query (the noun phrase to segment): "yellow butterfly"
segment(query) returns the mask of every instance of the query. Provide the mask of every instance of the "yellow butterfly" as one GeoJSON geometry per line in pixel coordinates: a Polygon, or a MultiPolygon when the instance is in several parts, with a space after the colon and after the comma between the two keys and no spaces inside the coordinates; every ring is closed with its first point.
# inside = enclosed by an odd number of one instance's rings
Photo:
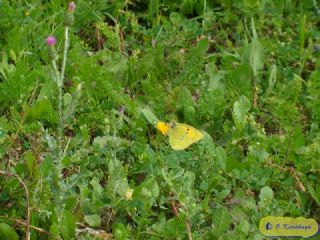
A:
{"type": "Polygon", "coordinates": [[[188,147],[192,144],[201,140],[204,136],[202,132],[189,125],[180,123],[174,122],[171,124],[166,123],[161,121],[159,121],[156,126],[159,131],[163,134],[169,136],[169,143],[171,147],[175,150],[182,150],[188,147]]]}

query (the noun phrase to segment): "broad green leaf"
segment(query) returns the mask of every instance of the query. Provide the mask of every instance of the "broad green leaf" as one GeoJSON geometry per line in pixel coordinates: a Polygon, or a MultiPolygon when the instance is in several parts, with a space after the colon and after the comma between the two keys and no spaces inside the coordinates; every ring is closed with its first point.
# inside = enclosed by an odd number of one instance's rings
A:
{"type": "Polygon", "coordinates": [[[285,83],[283,91],[283,96],[289,99],[294,103],[298,101],[298,100],[301,95],[302,88],[302,84],[304,80],[298,75],[294,74],[293,77],[292,81],[291,79],[286,85],[285,83]]]}
{"type": "Polygon", "coordinates": [[[269,82],[268,80],[269,84],[267,90],[265,91],[265,95],[264,95],[265,97],[269,96],[272,92],[275,84],[277,80],[277,67],[274,63],[271,67],[270,73],[269,76],[269,82]]]}
{"type": "Polygon", "coordinates": [[[206,38],[204,38],[199,41],[197,46],[191,49],[189,55],[190,59],[194,59],[198,58],[202,56],[206,53],[209,48],[209,40],[206,38]]]}
{"type": "Polygon", "coordinates": [[[265,200],[269,201],[273,199],[273,190],[268,186],[263,186],[265,187],[261,188],[259,196],[259,199],[264,201],[265,200]]]}
{"type": "Polygon", "coordinates": [[[252,24],[253,38],[251,42],[251,43],[246,46],[242,58],[243,56],[243,63],[246,63],[250,65],[254,75],[256,77],[261,69],[263,68],[265,59],[265,55],[263,47],[260,42],[258,38],[258,36],[255,29],[253,20],[252,19],[252,24]]]}
{"type": "Polygon", "coordinates": [[[304,51],[305,41],[306,25],[306,20],[307,18],[305,14],[300,14],[299,29],[299,35],[300,49],[300,53],[302,59],[303,57],[304,51]]]}
{"type": "Polygon", "coordinates": [[[253,240],[265,240],[265,236],[261,235],[263,234],[258,233],[253,236],[253,240]]]}
{"type": "MultiPolygon", "coordinates": [[[[47,79],[42,86],[42,87],[39,92],[37,99],[37,101],[41,101],[45,99],[52,99],[57,90],[57,86],[56,82],[52,79],[47,79]]],[[[44,70],[48,70],[47,67],[46,69],[42,69],[44,70]]]]}
{"type": "Polygon", "coordinates": [[[184,194],[179,196],[180,201],[183,204],[187,204],[185,205],[190,206],[194,201],[194,193],[195,191],[194,186],[195,176],[194,172],[188,171],[184,173],[183,180],[183,185],[181,190],[182,190],[181,194],[184,194]],[[180,199],[180,196],[181,197],[183,198],[180,199]]]}
{"type": "Polygon", "coordinates": [[[241,96],[239,100],[234,103],[232,115],[234,123],[236,127],[239,131],[242,131],[244,126],[246,123],[246,113],[250,110],[251,106],[250,102],[249,101],[245,96],[241,96]]]}
{"type": "Polygon", "coordinates": [[[185,122],[191,123],[194,122],[196,114],[196,110],[193,106],[189,105],[190,106],[185,106],[183,109],[183,114],[185,122]]]}
{"type": "Polygon", "coordinates": [[[202,144],[208,152],[208,154],[213,157],[217,156],[216,155],[216,152],[215,145],[211,136],[206,132],[204,132],[204,137],[202,141],[202,144]]]}
{"type": "Polygon", "coordinates": [[[176,237],[177,236],[178,238],[176,239],[183,239],[185,236],[185,225],[184,220],[176,217],[172,218],[171,218],[166,222],[164,232],[166,236],[170,239],[172,239],[176,237]]]}
{"type": "Polygon", "coordinates": [[[76,226],[76,222],[74,217],[72,213],[69,211],[64,211],[62,220],[60,224],[61,230],[62,236],[63,234],[64,239],[72,239],[75,235],[76,226]]]}
{"type": "Polygon", "coordinates": [[[197,0],[194,6],[196,13],[201,16],[201,15],[205,15],[203,14],[210,12],[208,11],[207,10],[208,6],[210,3],[213,4],[213,2],[209,2],[206,0],[197,0]]]}
{"type": "Polygon", "coordinates": [[[100,195],[103,191],[103,189],[99,182],[99,181],[95,176],[90,182],[90,184],[93,188],[94,193],[98,195],[100,195]]]}
{"type": "Polygon", "coordinates": [[[222,170],[226,170],[227,155],[225,151],[225,149],[220,146],[217,146],[215,150],[216,154],[216,158],[218,163],[222,170]]]}
{"type": "Polygon", "coordinates": [[[228,172],[231,172],[232,170],[237,168],[239,167],[239,163],[235,157],[233,156],[229,156],[228,158],[227,156],[226,163],[226,169],[224,169],[228,172]]]}
{"type": "MultiPolygon", "coordinates": [[[[224,94],[221,90],[209,90],[204,92],[204,95],[200,98],[199,103],[199,107],[196,112],[197,113],[201,114],[201,117],[202,115],[204,119],[206,119],[221,120],[222,117],[226,108],[226,100],[224,94]]],[[[194,116],[198,116],[197,114],[194,116]]]]}
{"type": "Polygon", "coordinates": [[[101,148],[106,147],[111,145],[116,147],[123,146],[130,146],[131,144],[131,142],[124,138],[121,138],[117,136],[98,136],[96,137],[95,137],[92,143],[93,147],[94,145],[98,145],[101,148]]]}
{"type": "Polygon", "coordinates": [[[107,146],[108,138],[107,136],[99,136],[95,137],[92,143],[92,145],[96,145],[96,144],[100,146],[100,148],[106,147],[107,146]]]}
{"type": "Polygon", "coordinates": [[[182,112],[184,117],[184,121],[192,123],[193,122],[196,112],[195,108],[193,107],[193,103],[192,96],[188,88],[186,87],[181,87],[177,102],[177,107],[178,111],[182,112]]]}
{"type": "Polygon", "coordinates": [[[7,132],[9,127],[8,120],[7,121],[6,117],[2,116],[1,118],[0,116],[0,142],[3,137],[4,139],[4,137],[7,132]]]}
{"type": "Polygon", "coordinates": [[[57,114],[55,110],[53,108],[51,103],[48,99],[44,99],[35,103],[33,106],[26,109],[27,114],[26,117],[28,121],[44,120],[52,124],[57,122],[57,114]]]}
{"type": "Polygon", "coordinates": [[[63,95],[63,100],[64,108],[67,108],[68,106],[68,105],[72,104],[73,96],[69,93],[68,92],[63,95]]]}
{"type": "Polygon", "coordinates": [[[97,214],[92,214],[90,215],[85,215],[84,218],[85,222],[89,224],[92,227],[100,227],[101,223],[101,219],[99,215],[97,214]]]}
{"type": "Polygon", "coordinates": [[[0,225],[0,239],[7,240],[19,240],[19,237],[15,230],[9,225],[7,223],[1,222],[0,225]]]}
{"type": "Polygon", "coordinates": [[[175,25],[179,26],[183,25],[184,21],[184,16],[181,14],[177,12],[172,12],[171,11],[170,16],[169,18],[173,25],[175,25]]]}
{"type": "Polygon", "coordinates": [[[260,199],[258,204],[260,208],[264,208],[268,207],[271,202],[272,201],[274,196],[273,195],[273,191],[269,186],[265,186],[260,190],[259,199],[260,199]]]}
{"type": "Polygon", "coordinates": [[[155,16],[158,12],[159,8],[159,0],[150,0],[148,6],[148,14],[151,21],[154,17],[154,14],[155,16]]]}
{"type": "Polygon", "coordinates": [[[230,214],[227,209],[228,208],[222,207],[220,208],[219,208],[214,211],[212,220],[213,226],[212,234],[217,237],[218,237],[226,233],[229,228],[231,223],[232,223],[232,219],[230,214]]]}
{"type": "Polygon", "coordinates": [[[166,222],[166,218],[163,212],[162,213],[161,212],[157,218],[158,221],[155,221],[154,225],[153,223],[152,226],[152,230],[154,230],[156,232],[160,233],[164,233],[164,229],[166,222]]]}
{"type": "Polygon", "coordinates": [[[228,80],[230,87],[240,95],[244,95],[249,97],[250,99],[253,95],[253,85],[250,66],[247,62],[236,67],[231,73],[228,80]]]}
{"type": "Polygon", "coordinates": [[[25,163],[28,169],[29,175],[32,176],[36,175],[36,174],[38,170],[37,166],[36,165],[36,160],[32,152],[33,151],[27,151],[24,155],[25,163]]]}
{"type": "Polygon", "coordinates": [[[194,0],[182,0],[182,2],[180,6],[181,7],[181,11],[182,13],[188,15],[186,14],[191,14],[193,10],[194,6],[194,0]]]}
{"type": "Polygon", "coordinates": [[[237,228],[238,230],[242,232],[247,236],[249,234],[250,226],[249,222],[247,220],[243,219],[241,219],[239,224],[237,228]]]}
{"type": "MultiPolygon", "coordinates": [[[[249,214],[245,211],[243,206],[239,205],[237,205],[231,208],[230,213],[236,221],[240,221],[245,219],[248,220],[250,219],[251,214],[249,214]]],[[[239,202],[241,202],[244,200],[240,200],[239,198],[239,202]]]]}
{"type": "Polygon", "coordinates": [[[184,107],[192,105],[193,103],[192,97],[190,91],[187,87],[181,87],[179,93],[177,104],[177,108],[179,109],[183,109],[184,107]]]}
{"type": "Polygon", "coordinates": [[[209,63],[206,68],[206,71],[209,76],[208,90],[211,91],[217,90],[221,90],[221,92],[224,92],[225,88],[225,84],[223,80],[223,75],[217,71],[216,67],[213,63],[209,63]]]}
{"type": "Polygon", "coordinates": [[[166,183],[167,184],[171,187],[173,186],[173,184],[169,176],[167,171],[163,168],[162,169],[162,176],[166,183]]]}
{"type": "Polygon", "coordinates": [[[118,196],[125,197],[126,192],[129,187],[127,178],[127,174],[128,170],[126,166],[122,166],[122,162],[116,159],[111,159],[109,162],[108,166],[109,174],[109,179],[108,183],[107,188],[108,193],[114,198],[118,196]]]}
{"type": "Polygon", "coordinates": [[[118,240],[126,240],[130,239],[129,234],[125,226],[121,223],[118,223],[113,226],[113,234],[115,239],[118,240]]]}
{"type": "Polygon", "coordinates": [[[159,186],[157,182],[154,178],[149,178],[151,179],[146,180],[139,185],[139,186],[134,189],[133,195],[133,199],[138,199],[144,203],[145,209],[147,209],[152,206],[159,194],[159,186]]]}
{"type": "Polygon", "coordinates": [[[155,126],[159,120],[158,119],[153,113],[151,109],[148,107],[146,107],[141,110],[141,111],[149,123],[155,126]]]}

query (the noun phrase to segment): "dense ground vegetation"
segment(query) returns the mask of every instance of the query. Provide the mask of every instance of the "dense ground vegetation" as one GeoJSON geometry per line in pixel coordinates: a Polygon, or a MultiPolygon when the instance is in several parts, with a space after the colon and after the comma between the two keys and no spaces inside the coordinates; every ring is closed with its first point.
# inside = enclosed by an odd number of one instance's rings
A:
{"type": "Polygon", "coordinates": [[[0,145],[1,168],[0,183],[0,239],[23,239],[29,226],[32,239],[255,239],[264,239],[259,230],[259,220],[267,215],[315,218],[320,223],[320,30],[320,11],[316,0],[295,1],[257,0],[149,0],[141,1],[115,0],[77,1],[75,12],[67,13],[68,3],[64,1],[16,1],[2,0],[0,4],[0,145]],[[204,132],[205,138],[182,151],[176,151],[170,148],[167,137],[160,134],[141,111],[146,107],[161,120],[185,122],[204,132]],[[61,73],[66,25],[69,25],[69,44],[61,99],[52,60],[56,62],[61,73]],[[47,46],[47,36],[54,36],[58,42],[53,46],[47,46]]]}

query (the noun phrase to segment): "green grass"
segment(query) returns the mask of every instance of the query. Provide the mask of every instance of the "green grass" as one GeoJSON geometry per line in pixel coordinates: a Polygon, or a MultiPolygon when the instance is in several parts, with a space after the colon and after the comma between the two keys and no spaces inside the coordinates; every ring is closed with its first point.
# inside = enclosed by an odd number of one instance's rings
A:
{"type": "Polygon", "coordinates": [[[67,14],[67,3],[63,1],[4,1],[0,2],[0,155],[1,159],[0,192],[0,239],[17,239],[26,237],[26,210],[30,210],[30,239],[109,239],[152,239],[264,239],[259,230],[259,220],[268,215],[312,218],[320,222],[320,82],[319,59],[320,55],[319,8],[316,1],[275,0],[209,1],[204,0],[88,1],[79,0],[74,13],[67,14]],[[172,150],[166,137],[158,133],[149,117],[153,119],[183,122],[202,130],[205,134],[204,139],[181,152],[172,150]],[[58,43],[54,46],[59,72],[63,59],[66,21],[69,25],[69,45],[62,92],[58,89],[52,61],[54,54],[44,40],[50,35],[55,36],[58,43]],[[29,206],[25,195],[25,191],[18,178],[24,183],[29,193],[29,206]],[[145,106],[150,109],[149,115],[144,113],[145,106]],[[35,230],[33,226],[46,231],[35,230]]]}

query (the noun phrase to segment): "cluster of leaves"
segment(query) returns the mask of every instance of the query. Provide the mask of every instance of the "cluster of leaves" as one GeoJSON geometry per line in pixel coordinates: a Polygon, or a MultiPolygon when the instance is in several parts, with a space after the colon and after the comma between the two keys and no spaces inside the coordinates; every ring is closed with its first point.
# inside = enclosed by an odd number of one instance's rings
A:
{"type": "MultiPolygon", "coordinates": [[[[186,239],[189,231],[194,239],[264,239],[258,230],[260,218],[269,215],[300,217],[311,217],[320,222],[320,91],[319,52],[320,40],[318,7],[313,0],[297,1],[254,0],[232,1],[180,0],[118,1],[78,1],[71,33],[64,89],[64,114],[65,118],[62,198],[59,203],[55,203],[56,186],[54,173],[55,157],[51,149],[58,122],[56,89],[49,51],[44,40],[48,35],[54,35],[58,40],[57,48],[62,56],[65,1],[5,1],[0,1],[0,113],[0,144],[1,170],[15,173],[26,183],[30,195],[31,225],[49,231],[50,236],[31,228],[31,239],[93,239],[107,239],[110,233],[114,239],[186,239]],[[166,144],[167,140],[151,126],[140,111],[147,104],[159,118],[166,121],[174,119],[194,126],[208,133],[203,140],[184,151],[174,151],[166,144]],[[73,102],[72,98],[77,92],[78,83],[83,85],[80,101],[73,102]]],[[[24,234],[24,225],[14,225],[12,219],[25,219],[26,205],[25,193],[16,178],[0,176],[0,238],[15,239],[24,234]]]]}

